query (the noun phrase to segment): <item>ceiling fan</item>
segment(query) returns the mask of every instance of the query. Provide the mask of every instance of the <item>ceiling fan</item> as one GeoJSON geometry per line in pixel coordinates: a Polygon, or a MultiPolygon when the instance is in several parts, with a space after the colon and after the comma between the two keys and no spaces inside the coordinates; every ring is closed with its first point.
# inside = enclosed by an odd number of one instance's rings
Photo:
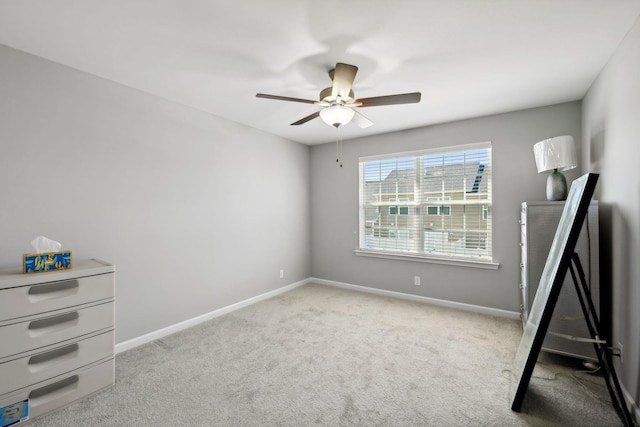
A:
{"type": "Polygon", "coordinates": [[[356,99],[352,87],[358,68],[352,65],[341,63],[337,63],[335,68],[329,71],[329,75],[333,82],[332,86],[324,89],[320,93],[318,101],[258,93],[256,97],[276,100],[314,104],[324,108],[290,124],[295,126],[300,125],[319,117],[328,125],[338,128],[352,121],[361,128],[367,128],[374,123],[353,109],[357,108],[401,104],[418,103],[421,98],[421,93],[417,92],[374,97],[356,99]]]}

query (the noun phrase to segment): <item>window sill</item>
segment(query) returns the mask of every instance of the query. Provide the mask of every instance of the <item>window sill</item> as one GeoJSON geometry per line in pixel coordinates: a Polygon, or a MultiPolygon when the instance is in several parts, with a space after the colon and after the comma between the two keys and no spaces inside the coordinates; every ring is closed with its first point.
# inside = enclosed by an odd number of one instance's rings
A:
{"type": "Polygon", "coordinates": [[[423,255],[394,253],[379,251],[357,249],[353,252],[358,256],[360,256],[410,261],[432,263],[450,265],[466,267],[497,270],[500,264],[489,261],[477,261],[466,259],[458,259],[423,255]]]}

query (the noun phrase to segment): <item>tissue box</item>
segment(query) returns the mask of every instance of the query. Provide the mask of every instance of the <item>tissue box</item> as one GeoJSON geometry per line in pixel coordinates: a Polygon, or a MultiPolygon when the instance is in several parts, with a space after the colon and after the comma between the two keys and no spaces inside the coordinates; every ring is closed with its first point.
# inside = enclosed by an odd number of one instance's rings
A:
{"type": "Polygon", "coordinates": [[[50,271],[70,269],[72,268],[72,255],[71,251],[64,251],[62,252],[57,252],[34,254],[27,254],[23,255],[23,274],[50,271]]]}

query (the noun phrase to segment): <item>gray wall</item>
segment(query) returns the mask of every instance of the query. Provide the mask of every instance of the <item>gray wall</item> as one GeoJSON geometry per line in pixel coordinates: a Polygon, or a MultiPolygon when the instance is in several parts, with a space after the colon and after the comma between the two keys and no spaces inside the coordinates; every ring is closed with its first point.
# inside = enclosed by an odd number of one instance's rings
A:
{"type": "Polygon", "coordinates": [[[116,264],[116,341],[121,342],[309,277],[310,273],[309,148],[304,146],[149,95],[0,45],[0,266],[19,266],[23,253],[33,252],[29,241],[41,234],[59,241],[78,258],[100,258],[116,264]],[[279,279],[279,269],[285,269],[285,279],[279,279]]]}
{"type": "MultiPolygon", "coordinates": [[[[343,142],[343,168],[336,165],[336,144],[326,144],[312,147],[311,155],[312,215],[311,233],[312,275],[323,279],[516,312],[519,312],[519,208],[522,201],[545,200],[546,175],[537,175],[532,146],[540,140],[559,135],[571,134],[580,142],[581,136],[580,120],[581,102],[563,104],[456,122],[343,142]],[[492,140],[493,165],[493,225],[494,261],[501,263],[498,271],[466,267],[355,256],[354,251],[358,246],[358,158],[362,156],[472,143],[492,140]],[[421,275],[422,283],[419,288],[413,284],[415,275],[421,275]]],[[[576,169],[565,174],[569,183],[581,173],[576,169]]]]}
{"type": "Polygon", "coordinates": [[[600,174],[596,195],[601,200],[601,264],[612,290],[612,344],[617,347],[618,342],[623,343],[624,363],[616,366],[621,374],[624,387],[634,400],[636,405],[640,405],[640,327],[640,170],[638,166],[640,155],[640,22],[638,21],[621,44],[616,53],[588,92],[583,103],[583,164],[586,170],[600,174]]]}

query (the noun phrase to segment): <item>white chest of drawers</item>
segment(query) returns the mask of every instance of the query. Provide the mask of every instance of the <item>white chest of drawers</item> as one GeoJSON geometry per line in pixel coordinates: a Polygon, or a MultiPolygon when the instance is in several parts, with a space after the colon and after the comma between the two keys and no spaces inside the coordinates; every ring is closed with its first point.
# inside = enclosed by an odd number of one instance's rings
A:
{"type": "Polygon", "coordinates": [[[44,273],[22,274],[20,267],[12,269],[0,269],[0,409],[10,407],[15,417],[27,415],[19,411],[28,411],[29,420],[45,414],[110,386],[114,384],[114,306],[115,266],[99,260],[74,260],[73,269],[44,273]]]}

